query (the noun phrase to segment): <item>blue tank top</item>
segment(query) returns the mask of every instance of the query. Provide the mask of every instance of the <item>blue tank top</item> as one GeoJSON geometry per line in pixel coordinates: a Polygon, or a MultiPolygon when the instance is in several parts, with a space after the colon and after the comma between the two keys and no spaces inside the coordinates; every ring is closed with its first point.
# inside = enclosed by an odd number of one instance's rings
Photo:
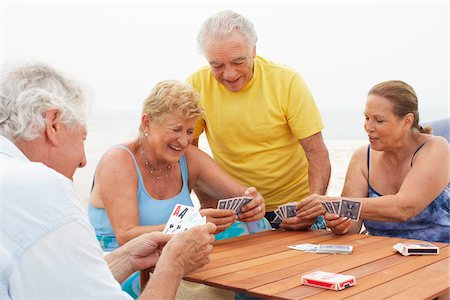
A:
{"type": "MultiPolygon", "coordinates": [[[[450,182],[439,195],[426,207],[416,216],[406,221],[398,222],[384,222],[364,220],[364,224],[370,235],[397,237],[411,239],[415,239],[433,242],[441,242],[450,243],[450,210],[449,206],[450,192],[450,182]]],[[[368,176],[368,197],[380,197],[381,195],[371,187],[368,176]]],[[[368,145],[367,160],[368,174],[370,169],[370,145],[368,145]]],[[[411,160],[411,166],[414,157],[424,144],[421,144],[415,152],[411,160]]]]}
{"type": "MultiPolygon", "coordinates": [[[[190,196],[188,185],[188,170],[185,155],[182,155],[179,161],[183,184],[181,192],[176,196],[172,198],[163,200],[156,200],[149,195],[145,188],[140,170],[133,154],[125,145],[118,145],[114,147],[122,148],[128,151],[132,157],[135,165],[138,176],[138,188],[137,190],[140,225],[157,225],[166,223],[172,211],[176,204],[180,204],[193,206],[190,196]]],[[[113,231],[110,221],[104,208],[95,208],[90,202],[88,205],[88,215],[91,223],[95,230],[98,239],[104,251],[111,251],[118,247],[118,244],[113,231]]]]}

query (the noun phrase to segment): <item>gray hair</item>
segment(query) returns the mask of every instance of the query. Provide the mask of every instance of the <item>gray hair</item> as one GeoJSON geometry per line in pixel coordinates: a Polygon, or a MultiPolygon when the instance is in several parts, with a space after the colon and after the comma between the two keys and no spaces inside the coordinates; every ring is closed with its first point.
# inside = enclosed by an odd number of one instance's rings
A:
{"type": "Polygon", "coordinates": [[[233,11],[229,10],[224,10],[212,16],[205,21],[202,25],[198,34],[197,40],[200,51],[204,52],[205,42],[210,38],[222,38],[230,35],[233,31],[238,30],[243,34],[247,41],[249,49],[252,49],[255,45],[258,39],[257,34],[253,25],[250,20],[239,14],[233,11]]]}
{"type": "Polygon", "coordinates": [[[31,63],[12,68],[6,71],[2,71],[0,82],[0,134],[13,141],[20,140],[32,140],[38,137],[45,129],[46,124],[45,117],[46,110],[55,109],[60,112],[60,121],[66,125],[85,124],[86,110],[86,100],[83,90],[79,84],[46,65],[42,63],[31,63]]]}

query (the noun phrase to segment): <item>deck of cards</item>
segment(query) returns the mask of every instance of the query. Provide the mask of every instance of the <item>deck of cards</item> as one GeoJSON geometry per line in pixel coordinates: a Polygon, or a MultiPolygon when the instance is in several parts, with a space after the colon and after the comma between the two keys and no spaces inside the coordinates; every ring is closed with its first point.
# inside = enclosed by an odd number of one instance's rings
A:
{"type": "Polygon", "coordinates": [[[342,217],[346,217],[354,221],[360,220],[359,219],[362,203],[358,201],[349,200],[345,199],[340,200],[342,201],[330,201],[322,202],[322,204],[328,213],[337,214],[342,217]]]}
{"type": "Polygon", "coordinates": [[[284,219],[288,218],[293,217],[296,215],[296,209],[297,203],[295,202],[291,202],[280,206],[278,206],[278,209],[274,211],[275,215],[276,215],[272,223],[281,223],[284,219]]]}
{"type": "Polygon", "coordinates": [[[253,199],[249,197],[233,197],[235,198],[222,199],[218,201],[218,204],[217,209],[230,209],[235,211],[236,215],[240,215],[242,212],[241,210],[243,206],[250,202],[253,199]]]}
{"type": "Polygon", "coordinates": [[[301,276],[301,284],[308,285],[323,288],[334,290],[342,290],[349,287],[356,285],[356,280],[354,276],[350,275],[339,274],[320,271],[317,271],[312,273],[301,276]]]}
{"type": "Polygon", "coordinates": [[[352,253],[353,249],[354,248],[350,245],[340,245],[326,244],[318,245],[306,243],[307,244],[300,244],[296,245],[288,246],[288,248],[296,250],[298,250],[311,253],[334,254],[348,254],[352,253]]]}
{"type": "Polygon", "coordinates": [[[206,224],[206,217],[201,215],[199,211],[194,207],[184,205],[180,204],[176,204],[174,208],[167,223],[162,233],[173,234],[187,230],[193,227],[193,226],[206,224]]]}
{"type": "Polygon", "coordinates": [[[392,247],[404,256],[415,255],[435,255],[439,254],[439,247],[436,246],[430,243],[398,243],[392,247]]]}

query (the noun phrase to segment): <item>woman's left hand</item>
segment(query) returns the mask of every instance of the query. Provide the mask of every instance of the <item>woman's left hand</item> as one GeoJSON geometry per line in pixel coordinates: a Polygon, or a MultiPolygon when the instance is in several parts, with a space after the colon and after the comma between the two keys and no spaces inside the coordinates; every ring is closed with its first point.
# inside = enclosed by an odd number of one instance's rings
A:
{"type": "Polygon", "coordinates": [[[249,187],[244,191],[244,195],[249,197],[253,199],[244,206],[243,206],[241,210],[242,212],[239,216],[239,220],[243,222],[250,222],[259,220],[263,218],[266,212],[265,209],[265,203],[264,199],[261,194],[258,193],[255,187],[249,187]]]}

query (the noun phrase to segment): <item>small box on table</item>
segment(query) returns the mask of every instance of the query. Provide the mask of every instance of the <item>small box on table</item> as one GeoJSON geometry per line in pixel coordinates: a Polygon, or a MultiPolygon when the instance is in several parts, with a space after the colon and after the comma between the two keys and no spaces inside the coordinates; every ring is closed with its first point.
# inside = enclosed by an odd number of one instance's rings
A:
{"type": "Polygon", "coordinates": [[[349,287],[356,285],[356,280],[354,276],[320,271],[317,271],[312,273],[301,276],[301,284],[308,285],[323,288],[334,290],[342,290],[349,287]]]}

